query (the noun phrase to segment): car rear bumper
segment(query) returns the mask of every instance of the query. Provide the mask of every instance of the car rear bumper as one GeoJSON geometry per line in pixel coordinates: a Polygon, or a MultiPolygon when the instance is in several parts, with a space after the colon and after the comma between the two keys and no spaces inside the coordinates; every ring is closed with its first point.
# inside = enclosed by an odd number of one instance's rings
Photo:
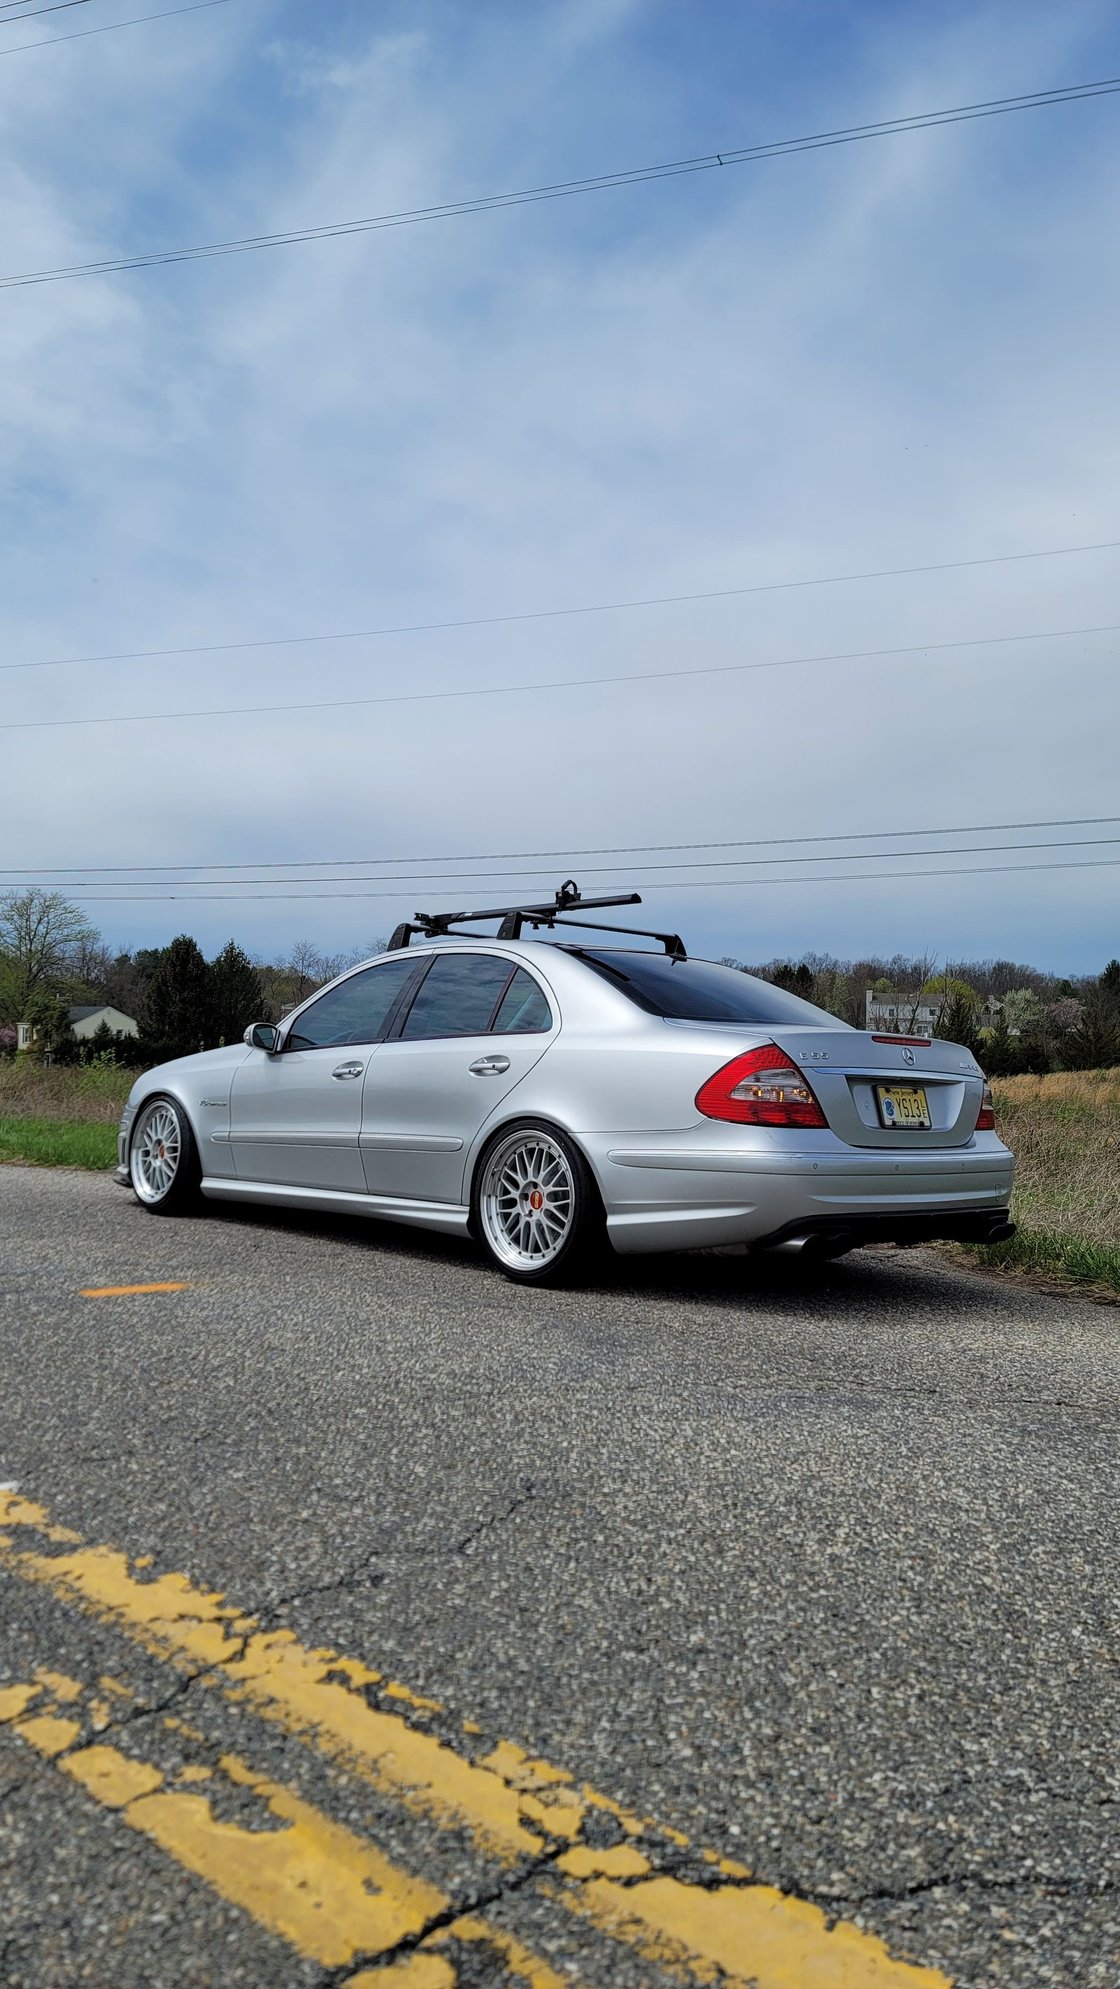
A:
{"type": "Polygon", "coordinates": [[[809,1152],[688,1145],[640,1146],[610,1139],[590,1155],[603,1194],[611,1243],[621,1254],[737,1243],[776,1247],[810,1236],[822,1250],[831,1236],[839,1247],[851,1247],[846,1240],[912,1242],[943,1238],[977,1241],[1007,1229],[1014,1161],[995,1138],[989,1143],[917,1153],[859,1152],[832,1143],[809,1152]]]}

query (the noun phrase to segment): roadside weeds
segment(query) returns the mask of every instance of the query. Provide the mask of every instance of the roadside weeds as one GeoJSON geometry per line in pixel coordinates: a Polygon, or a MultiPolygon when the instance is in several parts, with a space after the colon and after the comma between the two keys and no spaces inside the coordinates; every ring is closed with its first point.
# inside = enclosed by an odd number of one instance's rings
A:
{"type": "Polygon", "coordinates": [[[76,1168],[103,1172],[116,1164],[116,1127],[107,1125],[36,1118],[0,1118],[0,1163],[76,1168]]]}

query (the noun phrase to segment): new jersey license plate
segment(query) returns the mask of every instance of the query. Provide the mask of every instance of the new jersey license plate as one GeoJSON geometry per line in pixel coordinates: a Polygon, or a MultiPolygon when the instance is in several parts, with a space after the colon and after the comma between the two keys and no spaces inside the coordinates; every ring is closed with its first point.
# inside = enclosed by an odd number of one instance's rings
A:
{"type": "Polygon", "coordinates": [[[876,1089],[882,1121],[885,1127],[903,1130],[931,1129],[932,1125],[925,1089],[921,1087],[896,1085],[877,1085],[876,1089]]]}

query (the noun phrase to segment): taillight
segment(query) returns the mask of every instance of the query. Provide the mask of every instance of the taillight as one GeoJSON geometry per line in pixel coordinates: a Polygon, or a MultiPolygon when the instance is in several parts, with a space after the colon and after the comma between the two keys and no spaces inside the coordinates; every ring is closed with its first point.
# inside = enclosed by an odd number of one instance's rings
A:
{"type": "Polygon", "coordinates": [[[827,1120],[805,1075],[785,1052],[771,1044],[741,1055],[717,1071],[700,1089],[694,1102],[704,1116],[726,1121],[761,1126],[826,1128],[827,1120]]]}
{"type": "Polygon", "coordinates": [[[976,1131],[986,1130],[995,1131],[996,1127],[993,1096],[990,1084],[985,1084],[982,1103],[976,1125],[976,1131]]]}

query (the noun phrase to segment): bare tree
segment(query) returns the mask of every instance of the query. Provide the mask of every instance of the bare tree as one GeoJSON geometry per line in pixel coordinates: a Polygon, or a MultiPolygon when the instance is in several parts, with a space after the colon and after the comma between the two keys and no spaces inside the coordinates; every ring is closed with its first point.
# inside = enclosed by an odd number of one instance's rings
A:
{"type": "Polygon", "coordinates": [[[343,966],[355,966],[387,951],[387,939],[383,936],[377,936],[354,948],[342,961],[343,966]]]}
{"type": "Polygon", "coordinates": [[[13,1020],[24,1020],[30,1004],[42,995],[64,992],[77,978],[76,968],[81,949],[94,946],[99,936],[82,911],[70,903],[61,892],[31,889],[0,896],[0,1001],[13,1020]]]}
{"type": "Polygon", "coordinates": [[[322,961],[318,948],[309,940],[302,940],[295,943],[286,965],[287,971],[291,978],[291,999],[293,1003],[301,1002],[320,985],[325,976],[322,971],[322,961]]]}
{"type": "Polygon", "coordinates": [[[937,966],[936,956],[930,951],[911,963],[916,970],[916,985],[914,989],[907,1028],[912,1031],[916,1021],[918,1008],[922,1004],[928,985],[933,977],[937,966]]]}

